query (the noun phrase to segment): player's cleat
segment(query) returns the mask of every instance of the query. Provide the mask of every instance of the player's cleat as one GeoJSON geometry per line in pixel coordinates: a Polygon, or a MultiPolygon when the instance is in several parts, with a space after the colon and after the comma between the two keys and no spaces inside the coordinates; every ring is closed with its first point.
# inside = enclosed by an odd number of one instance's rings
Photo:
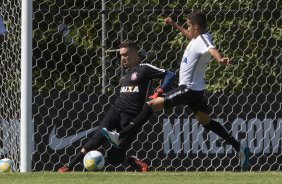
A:
{"type": "Polygon", "coordinates": [[[108,140],[114,147],[118,147],[120,143],[119,137],[119,133],[118,133],[115,131],[109,131],[105,128],[102,128],[101,132],[103,136],[105,136],[108,140]]]}
{"type": "Polygon", "coordinates": [[[147,172],[148,170],[148,165],[140,160],[138,159],[136,159],[135,162],[138,166],[139,164],[139,170],[142,172],[147,172]]]}
{"type": "Polygon", "coordinates": [[[60,173],[69,172],[70,171],[68,167],[66,166],[64,166],[58,169],[59,174],[60,173]]]}
{"type": "Polygon", "coordinates": [[[148,170],[148,165],[136,157],[134,156],[130,156],[128,160],[129,164],[137,169],[141,172],[147,172],[148,170]]]}
{"type": "Polygon", "coordinates": [[[247,146],[241,146],[239,155],[240,159],[240,161],[241,169],[245,171],[246,170],[248,169],[249,161],[249,153],[250,155],[249,147],[247,146]]]}

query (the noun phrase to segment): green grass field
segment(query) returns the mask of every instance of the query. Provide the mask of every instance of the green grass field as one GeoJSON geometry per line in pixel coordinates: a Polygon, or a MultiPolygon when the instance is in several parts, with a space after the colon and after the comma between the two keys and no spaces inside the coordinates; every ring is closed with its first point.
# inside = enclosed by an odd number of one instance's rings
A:
{"type": "Polygon", "coordinates": [[[81,172],[63,173],[63,174],[52,172],[35,172],[31,173],[0,173],[0,184],[48,184],[54,183],[67,184],[88,184],[92,183],[105,184],[130,184],[128,183],[137,184],[141,183],[152,184],[161,184],[168,183],[173,184],[177,183],[186,184],[186,183],[191,184],[240,184],[246,183],[251,184],[278,184],[282,183],[282,172],[213,172],[150,172],[146,173],[124,172],[99,172],[93,173],[85,172],[81,172]]]}

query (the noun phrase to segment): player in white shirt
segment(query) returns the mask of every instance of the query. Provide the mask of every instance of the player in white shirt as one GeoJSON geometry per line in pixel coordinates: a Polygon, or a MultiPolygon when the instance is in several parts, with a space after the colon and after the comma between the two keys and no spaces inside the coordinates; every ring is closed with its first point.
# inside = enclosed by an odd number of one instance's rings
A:
{"type": "MultiPolygon", "coordinates": [[[[147,121],[153,112],[161,111],[165,108],[169,108],[181,105],[188,105],[195,115],[197,119],[205,129],[212,131],[221,137],[233,146],[233,147],[239,154],[242,169],[245,170],[248,168],[249,152],[249,148],[244,145],[240,145],[240,142],[235,139],[220,123],[215,121],[210,118],[210,111],[205,98],[204,97],[204,93],[205,83],[204,78],[207,66],[213,57],[219,64],[228,65],[229,63],[229,58],[223,57],[214,46],[212,42],[211,34],[206,31],[206,15],[200,11],[196,11],[188,15],[187,22],[188,28],[186,29],[173,21],[170,17],[165,19],[165,23],[172,26],[182,33],[187,38],[191,40],[186,48],[180,65],[179,80],[179,86],[166,94],[165,97],[160,97],[161,90],[157,90],[156,93],[155,98],[147,103],[148,107],[139,114],[125,131],[130,131],[143,125],[143,123],[147,121]]],[[[121,137],[127,133],[122,131],[118,134],[108,131],[108,137],[111,141],[121,137]]]]}
{"type": "MultiPolygon", "coordinates": [[[[186,85],[189,89],[197,91],[201,91],[204,90],[204,86],[205,84],[204,80],[205,72],[207,66],[211,59],[211,54],[207,51],[210,49],[214,49],[214,47],[211,40],[211,36],[210,33],[203,33],[203,34],[198,36],[198,37],[192,39],[186,48],[180,65],[179,80],[179,85],[186,85]]],[[[226,62],[228,62],[228,58],[226,58],[226,62]]]]}

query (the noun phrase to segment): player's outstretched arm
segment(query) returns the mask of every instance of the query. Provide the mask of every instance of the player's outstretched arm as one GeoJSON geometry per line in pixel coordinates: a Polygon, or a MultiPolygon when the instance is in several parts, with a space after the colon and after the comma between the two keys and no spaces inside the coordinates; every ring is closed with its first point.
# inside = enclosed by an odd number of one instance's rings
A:
{"type": "Polygon", "coordinates": [[[172,83],[175,79],[176,77],[175,73],[171,71],[167,70],[166,69],[165,75],[162,81],[161,87],[159,87],[165,91],[172,83]]]}
{"type": "Polygon", "coordinates": [[[189,38],[188,36],[188,32],[187,29],[184,28],[178,24],[174,22],[171,18],[172,17],[169,17],[164,19],[165,24],[170,25],[177,29],[179,31],[187,38],[189,38]]]}
{"type": "Polygon", "coordinates": [[[218,50],[215,48],[209,48],[209,49],[208,51],[219,64],[228,65],[230,61],[228,57],[222,57],[218,50]]]}
{"type": "Polygon", "coordinates": [[[176,77],[175,73],[172,72],[168,70],[166,70],[164,78],[163,78],[161,86],[156,89],[154,93],[154,95],[153,93],[150,97],[149,95],[149,99],[153,99],[158,97],[162,95],[165,90],[170,86],[175,79],[176,77]]]}

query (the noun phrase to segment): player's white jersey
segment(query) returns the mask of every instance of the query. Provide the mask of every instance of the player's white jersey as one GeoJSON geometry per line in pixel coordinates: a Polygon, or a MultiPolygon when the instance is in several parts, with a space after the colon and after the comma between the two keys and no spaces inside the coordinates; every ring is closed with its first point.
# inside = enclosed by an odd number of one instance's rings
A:
{"type": "Polygon", "coordinates": [[[211,60],[211,56],[208,51],[209,48],[214,48],[214,46],[212,42],[211,34],[207,32],[205,33],[200,35],[196,38],[191,40],[186,48],[180,65],[179,80],[179,85],[187,85],[189,89],[195,90],[198,91],[204,90],[205,86],[205,82],[204,79],[206,68],[208,64],[211,60]]]}

